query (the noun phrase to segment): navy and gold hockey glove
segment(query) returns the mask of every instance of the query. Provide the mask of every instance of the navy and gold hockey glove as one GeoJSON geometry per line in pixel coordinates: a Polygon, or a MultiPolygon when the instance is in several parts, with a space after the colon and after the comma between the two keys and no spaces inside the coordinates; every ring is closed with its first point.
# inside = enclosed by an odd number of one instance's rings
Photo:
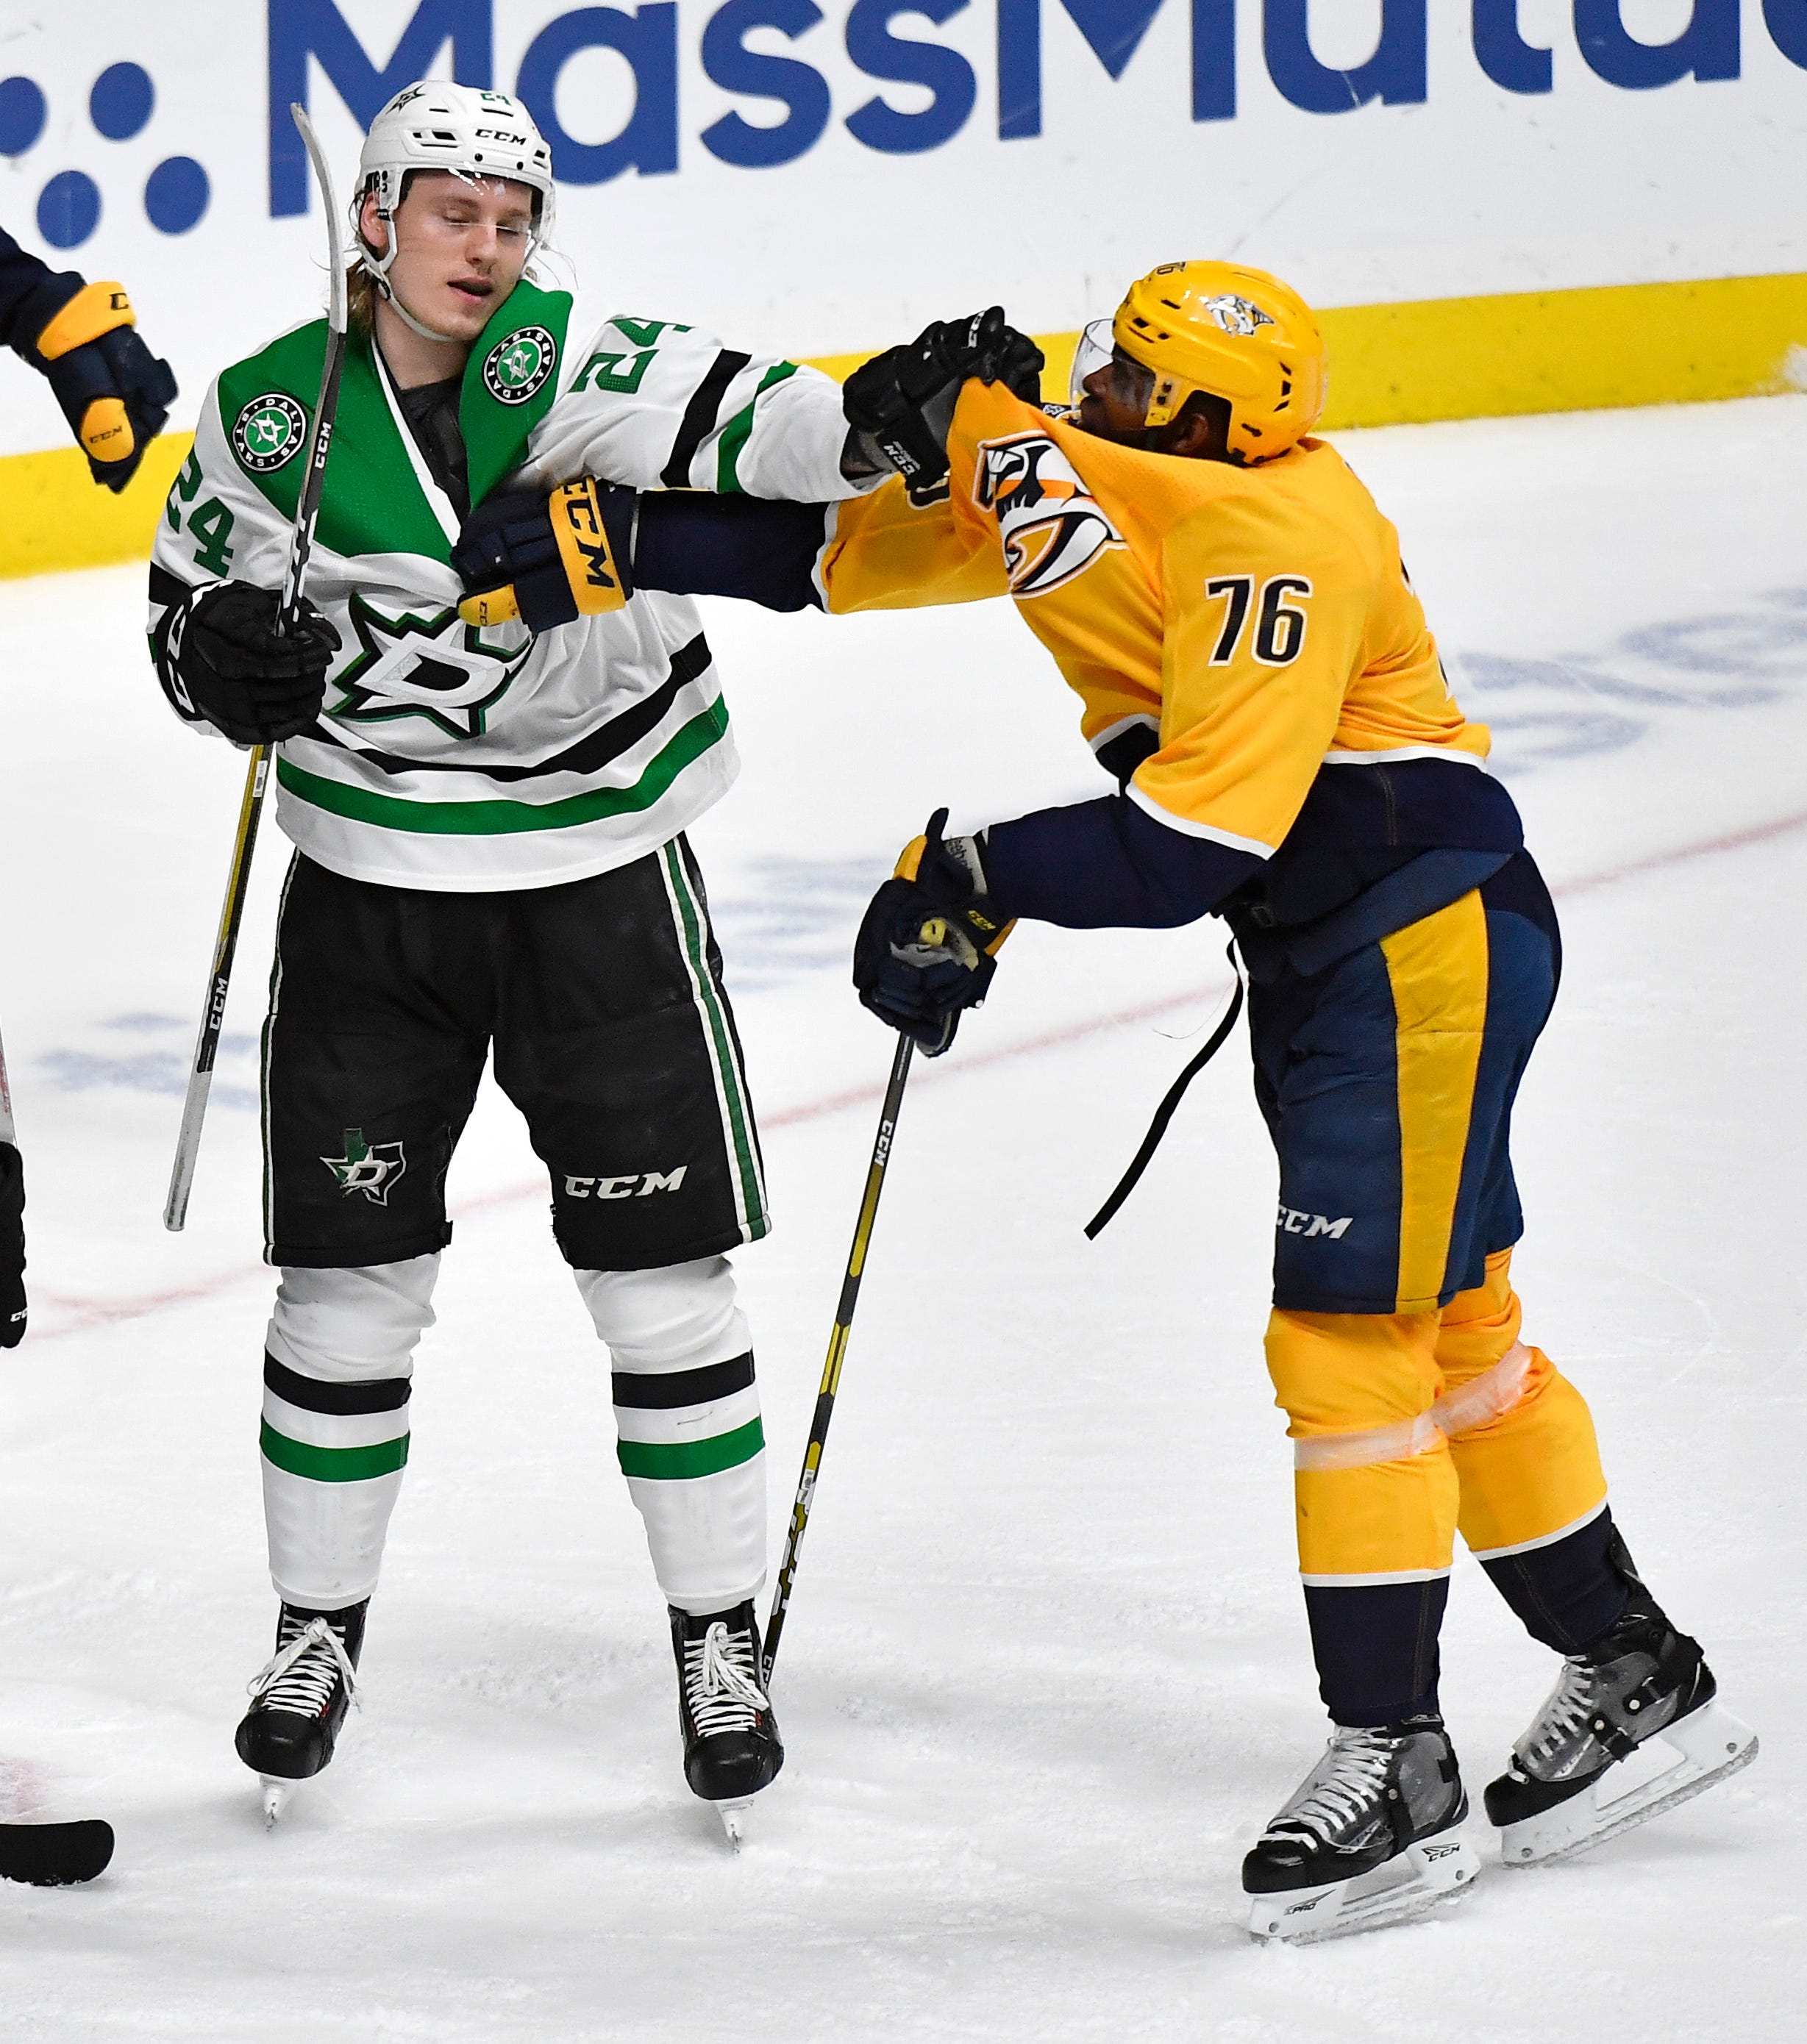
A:
{"type": "Polygon", "coordinates": [[[167,417],[177,394],[177,385],[167,363],[153,356],[135,331],[136,317],[124,288],[116,282],[85,283],[73,272],[56,275],[40,284],[21,309],[13,330],[33,337],[15,343],[21,356],[44,375],[89,461],[93,479],[117,494],[124,490],[167,417]]]}
{"type": "Polygon", "coordinates": [[[15,1347],[22,1339],[26,1330],[27,1309],[24,1280],[25,1258],[23,1217],[25,1197],[21,1156],[11,1142],[0,1141],[0,1349],[15,1347]]]}
{"type": "Polygon", "coordinates": [[[467,593],[459,609],[468,625],[486,627],[517,618],[535,633],[622,608],[634,590],[628,571],[636,498],[633,491],[583,476],[546,494],[520,490],[486,499],[467,517],[450,559],[467,593]]]}
{"type": "Polygon", "coordinates": [[[943,807],[930,818],[925,834],[905,847],[893,877],[878,889],[862,920],[855,945],[853,980],[863,1004],[888,1024],[911,1036],[927,1056],[939,1056],[952,1046],[961,1011],[982,1004],[995,970],[995,957],[1013,924],[988,893],[978,839],[942,837],[948,811],[943,807]]]}
{"type": "Polygon", "coordinates": [[[844,413],[852,430],[855,451],[873,468],[890,467],[903,477],[911,501],[922,506],[948,496],[948,436],[961,387],[968,378],[1004,382],[1014,395],[1038,403],[1044,355],[1031,340],[1008,325],[1002,308],[995,306],[967,319],[932,323],[909,345],[894,348],[861,365],[844,385],[844,413]]]}

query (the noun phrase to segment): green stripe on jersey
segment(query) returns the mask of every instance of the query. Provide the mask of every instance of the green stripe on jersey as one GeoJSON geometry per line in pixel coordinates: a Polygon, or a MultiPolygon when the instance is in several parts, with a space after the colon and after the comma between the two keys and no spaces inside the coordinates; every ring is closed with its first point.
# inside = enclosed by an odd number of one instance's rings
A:
{"type": "Polygon", "coordinates": [[[624,1473],[630,1477],[659,1480],[681,1480],[705,1477],[746,1462],[763,1450],[764,1444],[761,1420],[757,1416],[742,1427],[711,1438],[674,1444],[649,1443],[621,1441],[617,1443],[618,1458],[624,1473]]]}
{"type": "Polygon", "coordinates": [[[562,379],[559,373],[573,299],[567,292],[544,291],[523,280],[519,282],[471,348],[460,389],[459,425],[467,452],[469,494],[474,507],[525,459],[529,436],[552,405],[562,379]],[[522,361],[532,365],[532,394],[518,402],[502,402],[498,390],[515,397],[523,385],[511,387],[506,371],[522,361]],[[553,343],[550,363],[544,359],[542,334],[550,334],[553,343]],[[513,336],[518,344],[512,363],[508,344],[513,336]]]}
{"type": "Polygon", "coordinates": [[[704,913],[695,898],[675,842],[661,848],[674,897],[679,905],[686,954],[712,1041],[740,1182],[749,1241],[757,1241],[770,1231],[752,1132],[752,1118],[745,1100],[735,1042],[711,972],[704,936],[704,913]]]}
{"type": "Polygon", "coordinates": [[[391,1473],[402,1469],[407,1462],[409,1437],[406,1432],[392,1440],[370,1446],[344,1448],[322,1447],[297,1441],[279,1432],[265,1420],[261,1427],[260,1445],[263,1457],[276,1467],[295,1476],[323,1482],[345,1482],[366,1480],[391,1473]]]}
{"type": "MultiPolygon", "coordinates": [[[[336,425],[323,488],[317,538],[321,546],[345,556],[401,551],[448,562],[449,544],[420,486],[381,386],[368,338],[356,335],[348,342],[336,425]]],[[[310,437],[325,349],[327,325],[318,320],[284,336],[265,349],[221,373],[217,393],[221,428],[231,444],[237,422],[258,398],[273,393],[286,394],[305,410],[310,437]]],[[[234,448],[240,470],[284,519],[293,520],[307,462],[306,436],[279,467],[261,474],[248,465],[245,450],[234,448]]]]}
{"type": "Polygon", "coordinates": [[[742,489],[738,474],[738,460],[752,431],[757,400],[767,390],[797,374],[797,364],[787,361],[776,363],[763,376],[753,399],[722,428],[718,441],[717,488],[718,494],[739,493],[742,489]]]}
{"type": "Polygon", "coordinates": [[[563,829],[645,811],[664,795],[682,772],[720,742],[729,726],[725,700],[721,698],[685,724],[648,763],[637,781],[625,788],[604,787],[540,804],[497,799],[470,801],[426,801],[384,794],[314,774],[279,755],[276,774],[280,786],[298,799],[349,820],[398,831],[422,834],[480,836],[563,829]]]}

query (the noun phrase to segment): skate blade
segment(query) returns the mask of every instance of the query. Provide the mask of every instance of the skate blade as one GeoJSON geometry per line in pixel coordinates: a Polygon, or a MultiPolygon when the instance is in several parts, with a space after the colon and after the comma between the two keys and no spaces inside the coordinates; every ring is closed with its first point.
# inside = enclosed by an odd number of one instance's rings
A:
{"type": "Polygon", "coordinates": [[[263,1775],[260,1777],[262,1812],[266,1830],[275,1830],[289,1801],[295,1784],[288,1779],[263,1775]]]}
{"type": "Polygon", "coordinates": [[[1262,1943],[1309,1944],[1416,1919],[1461,1899],[1479,1872],[1481,1862],[1455,1826],[1415,1842],[1402,1854],[1363,1875],[1313,1888],[1253,1897],[1248,1927],[1251,1938],[1262,1943]]]}
{"type": "Polygon", "coordinates": [[[744,1843],[746,1814],[752,1807],[753,1798],[748,1796],[715,1802],[713,1805],[722,1824],[727,1839],[735,1853],[738,1854],[744,1843]]]}
{"type": "Polygon", "coordinates": [[[1578,1795],[1536,1816],[1501,1828],[1501,1860],[1509,1868],[1551,1864],[1572,1858],[1675,1808],[1751,1763],[1760,1749],[1755,1730],[1711,1700],[1685,1718],[1649,1736],[1625,1761],[1613,1762],[1578,1795]]]}

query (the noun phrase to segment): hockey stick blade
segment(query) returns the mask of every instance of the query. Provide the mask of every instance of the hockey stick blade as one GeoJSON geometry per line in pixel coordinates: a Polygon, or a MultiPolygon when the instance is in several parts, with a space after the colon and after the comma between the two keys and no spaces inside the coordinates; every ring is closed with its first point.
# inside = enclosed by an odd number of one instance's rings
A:
{"type": "MultiPolygon", "coordinates": [[[[260,745],[252,751],[194,1058],[190,1069],[179,1133],[163,1214],[164,1226],[172,1232],[183,1229],[221,1037],[271,757],[271,747],[260,745]]],[[[279,610],[278,630],[288,635],[297,622],[321,498],[325,469],[335,425],[347,337],[348,301],[343,263],[340,257],[330,175],[321,146],[304,110],[298,103],[290,108],[321,192],[327,229],[329,312],[320,387],[306,470],[302,477],[279,610]]]]}
{"type": "Polygon", "coordinates": [[[48,1824],[0,1824],[0,1877],[37,1886],[76,1885],[91,1881],[106,1869],[114,1850],[114,1832],[105,1820],[87,1819],[48,1824]]]}

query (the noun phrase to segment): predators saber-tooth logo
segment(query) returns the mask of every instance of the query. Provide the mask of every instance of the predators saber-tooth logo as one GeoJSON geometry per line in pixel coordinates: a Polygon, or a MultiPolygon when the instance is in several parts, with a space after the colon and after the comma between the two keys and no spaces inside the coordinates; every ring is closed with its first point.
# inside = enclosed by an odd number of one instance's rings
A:
{"type": "Polygon", "coordinates": [[[407,1170],[404,1144],[401,1140],[371,1145],[366,1143],[361,1128],[344,1131],[344,1155],[336,1158],[323,1155],[321,1160],[333,1174],[344,1197],[359,1193],[371,1203],[386,1208],[390,1191],[407,1170]]]}
{"type": "Polygon", "coordinates": [[[1222,331],[1241,337],[1251,337],[1261,327],[1276,324],[1272,317],[1248,300],[1236,294],[1223,294],[1205,301],[1203,310],[1222,331]]]}
{"type": "Polygon", "coordinates": [[[1085,571],[1100,554],[1125,542],[1054,440],[1044,432],[1030,431],[981,443],[973,492],[975,502],[995,517],[1000,530],[1011,594],[1017,597],[1036,597],[1062,586],[1085,571]]]}

